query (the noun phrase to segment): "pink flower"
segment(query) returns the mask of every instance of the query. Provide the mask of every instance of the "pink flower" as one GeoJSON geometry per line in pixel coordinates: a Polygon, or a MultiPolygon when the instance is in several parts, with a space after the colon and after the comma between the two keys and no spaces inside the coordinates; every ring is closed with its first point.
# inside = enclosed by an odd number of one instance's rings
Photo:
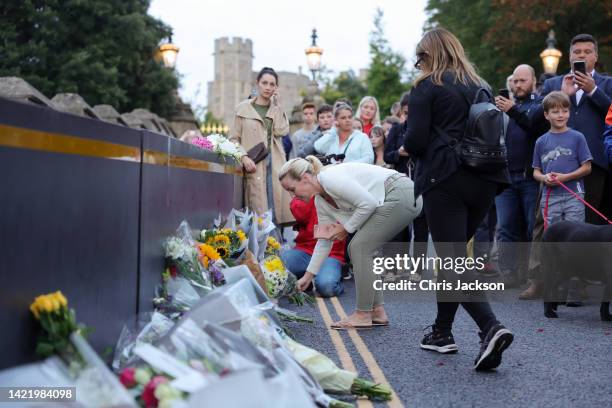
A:
{"type": "Polygon", "coordinates": [[[156,408],[158,404],[158,401],[154,394],[156,388],[160,384],[168,382],[168,379],[163,376],[159,375],[154,377],[153,377],[145,387],[143,391],[141,396],[146,408],[156,408]]]}
{"type": "Polygon", "coordinates": [[[124,387],[128,388],[128,389],[133,387],[136,385],[135,376],[135,368],[131,367],[127,367],[121,372],[120,377],[120,381],[124,387]]]}
{"type": "Polygon", "coordinates": [[[206,150],[213,150],[214,148],[213,144],[206,138],[202,136],[198,136],[191,140],[192,144],[206,150]]]}

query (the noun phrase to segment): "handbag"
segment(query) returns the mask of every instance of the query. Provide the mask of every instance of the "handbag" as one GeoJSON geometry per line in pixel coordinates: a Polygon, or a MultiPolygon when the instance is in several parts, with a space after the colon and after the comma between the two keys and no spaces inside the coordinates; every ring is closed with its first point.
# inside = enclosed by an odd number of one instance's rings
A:
{"type": "Polygon", "coordinates": [[[268,156],[269,152],[266,146],[263,142],[260,142],[247,151],[247,156],[257,164],[258,163],[263,160],[268,156]]]}

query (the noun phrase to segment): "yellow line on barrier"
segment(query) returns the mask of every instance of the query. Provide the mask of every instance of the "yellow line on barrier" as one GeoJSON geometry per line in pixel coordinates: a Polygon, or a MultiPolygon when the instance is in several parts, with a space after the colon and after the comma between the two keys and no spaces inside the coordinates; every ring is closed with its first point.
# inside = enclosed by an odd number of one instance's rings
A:
{"type": "MultiPolygon", "coordinates": [[[[388,406],[392,408],[404,408],[404,407],[391,385],[386,378],[382,370],[377,363],[374,357],[359,334],[358,334],[356,330],[347,330],[347,331],[357,350],[361,356],[366,366],[372,375],[374,382],[388,385],[392,392],[392,400],[388,402],[388,406]]],[[[341,319],[345,319],[347,316],[342,305],[336,297],[332,297],[331,301],[338,315],[341,319]]]]}
{"type": "MultiPolygon", "coordinates": [[[[342,368],[350,371],[357,372],[356,368],[339,332],[330,328],[332,321],[329,311],[325,302],[322,298],[316,297],[317,306],[325,324],[329,335],[335,348],[341,363],[342,368]]],[[[358,407],[363,408],[372,408],[373,406],[369,400],[363,399],[358,399],[357,402],[358,407]]]]}
{"type": "Polygon", "coordinates": [[[192,170],[201,171],[212,172],[242,176],[242,170],[238,167],[211,162],[190,158],[166,154],[166,153],[149,150],[145,150],[143,154],[143,163],[155,165],[168,166],[192,170]]]}
{"type": "MultiPolygon", "coordinates": [[[[140,163],[141,159],[141,152],[140,147],[124,145],[93,139],[16,127],[5,125],[0,125],[0,146],[56,153],[77,155],[140,163]]],[[[212,172],[240,176],[244,175],[240,167],[179,156],[149,150],[145,150],[143,154],[143,163],[181,168],[199,171],[212,172]]]]}
{"type": "Polygon", "coordinates": [[[0,146],[33,150],[57,153],[70,154],[134,162],[140,162],[140,148],[132,146],[123,145],[91,139],[87,139],[73,136],[51,133],[29,129],[15,127],[4,125],[0,125],[0,146]]]}

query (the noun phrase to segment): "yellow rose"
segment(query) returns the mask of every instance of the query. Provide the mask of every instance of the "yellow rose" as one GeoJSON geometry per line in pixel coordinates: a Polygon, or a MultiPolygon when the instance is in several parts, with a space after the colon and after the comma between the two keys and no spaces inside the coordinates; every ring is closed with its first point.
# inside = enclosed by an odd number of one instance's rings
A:
{"type": "Polygon", "coordinates": [[[63,295],[61,291],[58,291],[54,294],[56,294],[56,297],[61,305],[62,306],[66,307],[68,302],[64,295],[63,295]]]}
{"type": "Polygon", "coordinates": [[[54,307],[53,303],[49,297],[45,296],[41,301],[43,311],[50,312],[48,313],[53,312],[54,308],[54,307]]]}
{"type": "Polygon", "coordinates": [[[36,302],[35,302],[30,305],[30,310],[33,314],[36,319],[39,319],[39,311],[38,311],[36,302]]]}

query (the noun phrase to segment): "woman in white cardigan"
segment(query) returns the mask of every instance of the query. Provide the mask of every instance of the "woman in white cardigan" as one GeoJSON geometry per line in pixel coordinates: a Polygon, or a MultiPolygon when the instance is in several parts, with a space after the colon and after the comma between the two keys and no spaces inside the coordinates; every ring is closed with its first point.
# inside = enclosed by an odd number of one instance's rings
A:
{"type": "Polygon", "coordinates": [[[289,160],[280,170],[279,179],[284,189],[299,199],[308,200],[314,195],[319,225],[330,227],[326,229],[329,239],[318,239],[312,258],[305,274],[298,282],[299,290],[305,290],[318,272],[322,263],[328,257],[333,241],[345,239],[350,233],[355,233],[348,247],[355,277],[357,297],[357,308],[349,317],[331,325],[335,329],[356,329],[388,325],[388,318],[384,309],[382,291],[373,289],[376,275],[373,271],[373,258],[375,251],[409,225],[420,212],[422,205],[422,199],[415,200],[412,181],[402,173],[365,163],[341,163],[324,168],[319,160],[313,156],[289,160]]]}

